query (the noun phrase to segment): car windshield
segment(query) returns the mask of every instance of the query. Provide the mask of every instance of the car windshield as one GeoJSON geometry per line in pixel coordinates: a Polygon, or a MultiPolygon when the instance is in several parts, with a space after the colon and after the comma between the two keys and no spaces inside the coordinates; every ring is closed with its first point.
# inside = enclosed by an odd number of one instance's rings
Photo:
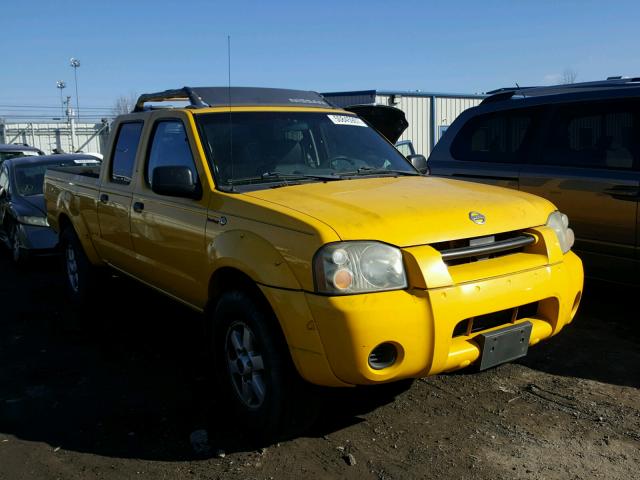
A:
{"type": "Polygon", "coordinates": [[[339,180],[352,175],[418,175],[416,171],[402,155],[378,133],[356,116],[337,113],[299,112],[235,112],[197,115],[199,128],[218,186],[228,190],[231,186],[316,181],[339,180]]]}
{"type": "Polygon", "coordinates": [[[80,159],[67,160],[53,163],[16,165],[14,169],[15,171],[15,185],[17,194],[24,197],[43,194],[44,177],[47,169],[56,166],[77,166],[81,165],[90,166],[100,165],[100,160],[92,158],[78,158],[80,159]]]}
{"type": "Polygon", "coordinates": [[[39,155],[38,151],[28,150],[21,151],[17,150],[8,151],[0,152],[0,163],[6,160],[13,158],[27,156],[37,156],[39,155]]]}

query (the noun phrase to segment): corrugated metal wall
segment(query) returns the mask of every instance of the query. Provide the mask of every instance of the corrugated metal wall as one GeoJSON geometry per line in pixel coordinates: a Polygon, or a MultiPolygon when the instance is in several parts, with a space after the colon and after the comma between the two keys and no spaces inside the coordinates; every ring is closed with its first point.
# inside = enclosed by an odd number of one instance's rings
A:
{"type": "Polygon", "coordinates": [[[448,97],[446,94],[410,94],[399,92],[395,104],[391,103],[392,92],[373,96],[367,91],[353,93],[353,95],[331,94],[323,94],[327,99],[336,105],[341,107],[358,104],[376,103],[395,106],[403,110],[410,125],[399,141],[408,140],[412,142],[417,153],[421,153],[427,156],[431,153],[431,141],[435,131],[435,143],[439,140],[443,127],[449,126],[465,109],[478,105],[483,98],[466,97],[458,95],[448,97]],[[432,127],[432,98],[435,98],[433,116],[436,125],[432,127]]]}
{"type": "MultiPolygon", "coordinates": [[[[0,143],[24,143],[38,148],[49,154],[56,148],[69,152],[73,151],[72,147],[71,130],[69,123],[0,123],[0,143]]],[[[75,137],[73,144],[76,150],[80,147],[81,151],[102,153],[106,148],[109,132],[109,124],[103,124],[83,123],[75,125],[75,137]]]]}
{"type": "Polygon", "coordinates": [[[436,109],[435,113],[436,129],[437,134],[436,141],[439,139],[441,128],[439,127],[448,126],[465,110],[474,106],[476,106],[483,100],[476,98],[460,98],[436,97],[436,109]]]}

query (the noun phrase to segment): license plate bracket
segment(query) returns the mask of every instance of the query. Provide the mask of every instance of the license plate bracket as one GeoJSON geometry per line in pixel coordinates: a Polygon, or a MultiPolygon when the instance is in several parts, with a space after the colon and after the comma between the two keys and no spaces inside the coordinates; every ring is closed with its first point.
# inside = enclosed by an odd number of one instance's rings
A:
{"type": "Polygon", "coordinates": [[[483,370],[526,356],[528,349],[529,341],[531,334],[532,326],[531,322],[526,321],[500,329],[480,334],[475,338],[479,345],[481,350],[481,355],[479,365],[479,370],[483,370]]]}

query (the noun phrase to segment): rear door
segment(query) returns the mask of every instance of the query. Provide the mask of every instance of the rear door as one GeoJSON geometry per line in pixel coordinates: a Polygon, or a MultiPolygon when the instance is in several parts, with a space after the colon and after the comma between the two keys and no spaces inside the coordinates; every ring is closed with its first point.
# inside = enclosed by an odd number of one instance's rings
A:
{"type": "Polygon", "coordinates": [[[568,215],[577,238],[576,249],[586,258],[585,267],[589,275],[630,282],[636,272],[634,262],[636,256],[638,207],[640,180],[638,169],[640,136],[640,125],[638,101],[620,101],[599,101],[564,104],[549,109],[545,128],[539,140],[539,150],[531,162],[521,168],[520,185],[522,190],[542,196],[552,201],[560,210],[568,215]]]}
{"type": "Polygon", "coordinates": [[[102,258],[115,267],[122,268],[131,264],[131,259],[134,255],[130,232],[130,212],[132,201],[135,160],[139,146],[143,125],[142,121],[120,123],[117,132],[108,166],[103,172],[102,185],[99,193],[98,210],[98,219],[100,230],[100,239],[96,242],[96,246],[102,258]]]}
{"type": "Polygon", "coordinates": [[[434,174],[483,183],[518,189],[518,182],[520,163],[530,155],[531,138],[538,122],[538,109],[531,108],[518,110],[506,110],[479,115],[470,119],[460,130],[451,144],[448,158],[440,158],[432,167],[434,174]]]}

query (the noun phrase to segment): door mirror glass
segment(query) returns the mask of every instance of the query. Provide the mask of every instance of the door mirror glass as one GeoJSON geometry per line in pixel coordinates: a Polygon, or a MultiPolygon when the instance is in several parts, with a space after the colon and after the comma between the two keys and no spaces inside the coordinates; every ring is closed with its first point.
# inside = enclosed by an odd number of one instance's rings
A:
{"type": "Polygon", "coordinates": [[[407,156],[408,159],[415,168],[422,174],[429,174],[429,168],[427,162],[426,156],[419,154],[415,154],[407,156]]]}
{"type": "Polygon", "coordinates": [[[0,200],[3,200],[7,198],[8,197],[8,193],[6,189],[5,188],[0,186],[0,200]]]}
{"type": "Polygon", "coordinates": [[[193,174],[190,168],[186,166],[162,166],[153,169],[151,187],[153,192],[162,195],[196,199],[200,199],[202,195],[200,186],[193,177],[193,174]]]}

